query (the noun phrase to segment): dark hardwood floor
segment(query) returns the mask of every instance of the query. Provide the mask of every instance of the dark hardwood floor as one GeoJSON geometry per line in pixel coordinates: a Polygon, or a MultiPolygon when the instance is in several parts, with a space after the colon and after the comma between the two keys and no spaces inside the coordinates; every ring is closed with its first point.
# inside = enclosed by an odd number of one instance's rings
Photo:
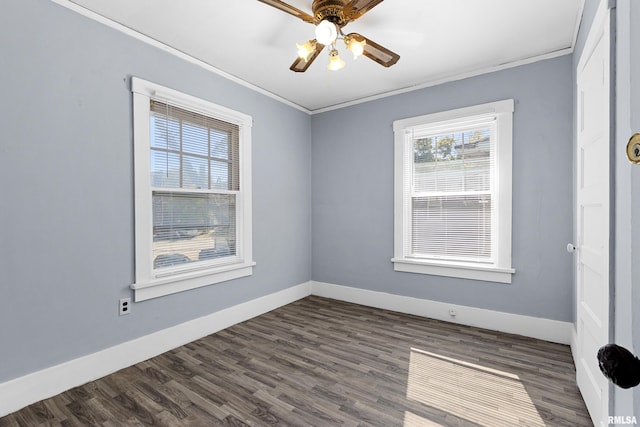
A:
{"type": "Polygon", "coordinates": [[[341,426],[572,426],[592,426],[575,382],[575,372],[569,348],[563,345],[351,304],[312,296],[204,338],[98,380],[37,403],[0,419],[0,426],[101,425],[107,426],[152,425],[181,426],[244,425],[341,426]]]}

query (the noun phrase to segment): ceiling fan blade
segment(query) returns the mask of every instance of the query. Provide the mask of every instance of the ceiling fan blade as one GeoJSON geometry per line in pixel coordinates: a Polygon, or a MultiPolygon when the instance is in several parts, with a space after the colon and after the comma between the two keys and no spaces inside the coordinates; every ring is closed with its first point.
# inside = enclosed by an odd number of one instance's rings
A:
{"type": "Polygon", "coordinates": [[[282,11],[297,17],[308,23],[314,23],[314,18],[310,15],[282,1],[278,0],[257,0],[263,3],[271,6],[282,11]]]}
{"type": "Polygon", "coordinates": [[[316,43],[315,51],[311,53],[306,62],[303,58],[297,57],[296,59],[290,67],[290,70],[297,72],[303,72],[307,70],[307,69],[312,63],[319,55],[322,50],[324,49],[325,45],[318,43],[316,43]]]}
{"type": "Polygon", "coordinates": [[[357,19],[363,15],[384,0],[353,0],[345,5],[343,9],[343,14],[349,21],[357,19]]]}
{"type": "Polygon", "coordinates": [[[371,59],[385,67],[389,67],[395,64],[399,60],[400,56],[396,53],[359,34],[357,33],[350,33],[345,37],[354,37],[358,41],[365,40],[363,55],[371,59]]]}

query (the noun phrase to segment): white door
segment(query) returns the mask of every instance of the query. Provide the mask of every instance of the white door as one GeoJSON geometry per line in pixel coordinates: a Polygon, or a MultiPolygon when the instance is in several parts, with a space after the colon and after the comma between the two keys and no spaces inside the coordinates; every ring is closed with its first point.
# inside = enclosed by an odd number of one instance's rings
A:
{"type": "Polygon", "coordinates": [[[576,360],[577,382],[595,426],[607,425],[609,402],[609,384],[598,368],[597,349],[609,341],[609,247],[610,225],[609,211],[610,199],[610,117],[610,19],[607,0],[601,2],[578,65],[577,76],[577,174],[576,178],[577,222],[577,255],[576,259],[577,299],[577,315],[576,360]]]}

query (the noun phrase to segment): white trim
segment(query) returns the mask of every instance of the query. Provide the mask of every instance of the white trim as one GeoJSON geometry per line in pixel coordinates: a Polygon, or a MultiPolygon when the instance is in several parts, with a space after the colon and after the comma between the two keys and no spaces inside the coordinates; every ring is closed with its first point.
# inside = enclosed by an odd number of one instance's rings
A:
{"type": "Polygon", "coordinates": [[[572,52],[575,47],[579,34],[579,32],[583,16],[585,3],[585,0],[580,0],[579,8],[576,25],[575,24],[574,32],[572,40],[572,52]]]}
{"type": "Polygon", "coordinates": [[[391,260],[394,264],[394,271],[421,274],[426,274],[449,277],[504,283],[510,284],[512,281],[512,276],[516,271],[512,268],[502,268],[484,267],[480,265],[468,265],[460,263],[432,263],[428,261],[405,259],[398,259],[392,258],[391,260]]]}
{"type": "MultiPolygon", "coordinates": [[[[135,283],[129,286],[134,292],[135,302],[248,276],[252,274],[254,265],[252,247],[251,145],[252,117],[200,98],[135,77],[131,77],[131,88],[133,103],[135,214],[135,250],[136,256],[135,283]],[[239,129],[239,167],[240,191],[233,191],[236,196],[236,219],[238,235],[238,253],[236,257],[229,257],[225,265],[206,265],[198,263],[196,271],[183,268],[170,271],[171,275],[160,276],[153,268],[151,241],[152,205],[152,192],[149,161],[150,139],[149,119],[151,114],[149,104],[151,99],[159,99],[190,111],[194,111],[237,125],[239,129]]],[[[179,188],[178,192],[188,192],[179,188]]]]}
{"type": "Polygon", "coordinates": [[[393,128],[394,132],[403,130],[404,128],[423,125],[432,126],[440,126],[440,122],[453,121],[457,119],[463,119],[469,117],[475,120],[475,116],[483,116],[493,114],[510,113],[514,112],[514,99],[507,99],[498,101],[475,105],[449,110],[436,112],[408,118],[393,121],[393,128]]]}
{"type": "Polygon", "coordinates": [[[189,321],[70,361],[5,382],[0,384],[0,418],[26,406],[125,368],[231,326],[303,298],[310,294],[311,283],[307,282],[296,286],[224,309],[212,314],[189,321]]]}
{"type": "Polygon", "coordinates": [[[351,101],[317,109],[310,110],[311,115],[322,113],[352,106],[401,94],[415,91],[452,82],[501,71],[542,61],[572,54],[575,46],[572,47],[558,50],[553,52],[491,67],[487,67],[461,74],[427,82],[412,86],[362,98],[351,101]]]}
{"type": "Polygon", "coordinates": [[[252,275],[255,262],[250,263],[236,264],[229,265],[218,268],[199,271],[192,274],[194,275],[182,274],[179,276],[168,277],[143,283],[137,283],[129,286],[134,292],[134,301],[138,302],[175,293],[236,279],[252,275]],[[216,279],[212,282],[212,276],[216,279]]]}
{"type": "Polygon", "coordinates": [[[143,95],[148,99],[168,100],[174,105],[192,111],[196,111],[206,115],[209,115],[221,120],[249,128],[253,126],[253,120],[251,116],[194,96],[133,76],[131,79],[131,92],[143,95]]]}
{"type": "Polygon", "coordinates": [[[512,156],[514,99],[507,99],[493,102],[397,120],[393,122],[394,140],[394,256],[391,260],[394,264],[394,271],[453,277],[476,280],[504,283],[511,283],[512,276],[516,272],[512,267],[512,156]],[[410,200],[411,174],[407,173],[413,166],[413,155],[412,140],[407,135],[407,130],[419,128],[421,132],[433,129],[446,129],[484,120],[488,117],[495,118],[495,142],[492,149],[495,155],[495,167],[492,179],[492,193],[496,196],[497,208],[492,217],[492,229],[496,230],[492,236],[492,248],[493,258],[490,264],[479,264],[475,266],[469,262],[457,262],[452,260],[440,261],[413,258],[406,248],[411,235],[411,211],[410,200]]]}
{"type": "Polygon", "coordinates": [[[490,310],[398,295],[320,282],[311,281],[311,293],[315,295],[358,304],[455,323],[525,336],[562,344],[570,344],[573,328],[573,323],[490,310]],[[454,318],[448,314],[450,309],[455,309],[457,314],[454,318]]]}

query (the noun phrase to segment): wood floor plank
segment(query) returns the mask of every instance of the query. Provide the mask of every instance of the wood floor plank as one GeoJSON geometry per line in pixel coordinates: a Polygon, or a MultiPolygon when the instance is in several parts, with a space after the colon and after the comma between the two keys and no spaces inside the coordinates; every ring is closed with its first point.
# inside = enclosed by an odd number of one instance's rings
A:
{"type": "Polygon", "coordinates": [[[576,427],[592,425],[575,382],[575,370],[570,350],[567,346],[312,296],[272,311],[110,375],[30,406],[0,419],[0,427],[67,426],[97,425],[102,426],[213,426],[217,425],[240,426],[457,426],[468,427],[489,426],[576,427]]]}

